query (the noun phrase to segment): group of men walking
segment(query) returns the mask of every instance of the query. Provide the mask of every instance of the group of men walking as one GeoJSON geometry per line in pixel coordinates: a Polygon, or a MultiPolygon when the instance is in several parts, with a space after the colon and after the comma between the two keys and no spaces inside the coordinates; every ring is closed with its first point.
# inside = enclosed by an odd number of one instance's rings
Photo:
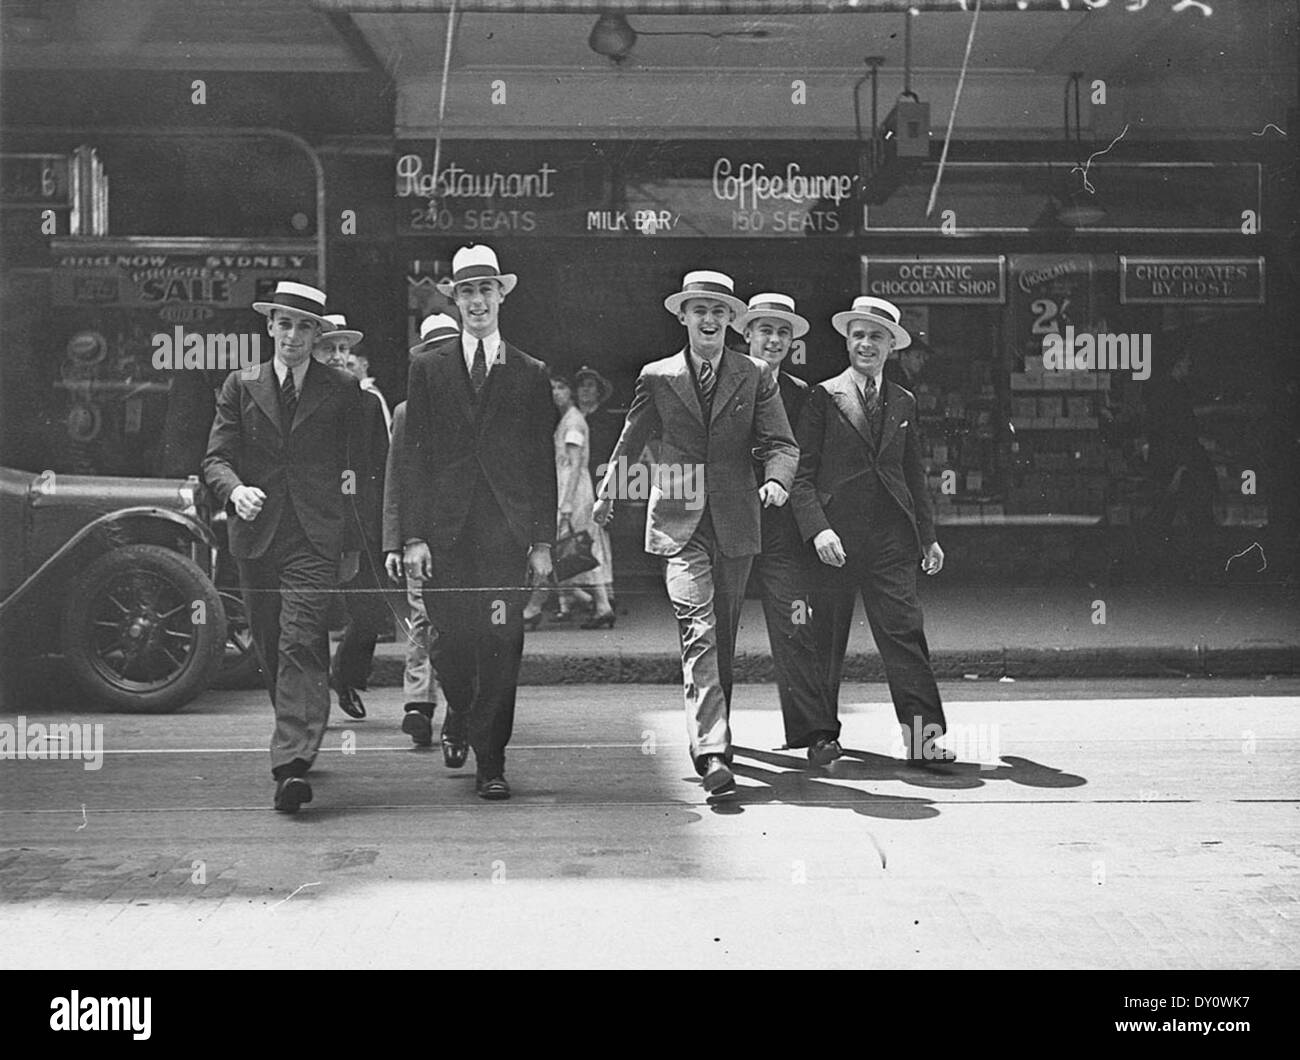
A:
{"type": "MultiPolygon", "coordinates": [[[[233,372],[222,387],[204,466],[205,478],[231,517],[230,539],[276,718],[271,744],[276,809],[291,814],[313,797],[308,775],[324,738],[332,682],[347,714],[365,716],[359,695],[387,601],[373,556],[382,551],[390,579],[405,578],[413,618],[429,626],[427,664],[409,659],[403,728],[417,745],[432,745],[436,679],[447,703],[439,740],[447,767],[460,768],[474,752],[477,794],[492,801],[511,797],[504,760],[513,725],[527,588],[551,577],[557,497],[552,434],[555,416],[546,365],[501,338],[499,309],[518,281],[486,246],[459,249],[440,289],[454,299],[460,318],[427,317],[411,356],[406,400],[388,421],[354,379],[312,351],[359,340],[316,288],[287,282],[254,308],[266,316],[276,355],[254,374],[233,372]],[[351,587],[348,629],[331,675],[328,654],[329,600],[340,586],[351,587]]],[[[934,574],[943,566],[918,446],[915,398],[881,376],[889,352],[911,342],[890,302],[862,297],[832,319],[850,354],[846,371],[812,388],[781,369],[793,342],[809,330],[791,298],[774,292],[741,301],[724,273],[692,271],[663,304],[687,329],[685,348],[642,369],[623,429],[597,491],[595,519],[607,523],[616,507],[617,467],[637,460],[648,443],[655,459],[644,547],[662,559],[665,584],[678,624],[691,758],[710,796],[734,791],[730,714],[735,641],[746,584],[753,569],[762,591],[788,745],[806,749],[812,766],[827,766],[841,755],[837,701],[843,660],[858,592],[879,649],[910,762],[927,768],[952,756],[932,742],[946,729],[916,597],[916,567],[934,574]],[[743,333],[750,356],[726,348],[727,328],[743,333]]]]}

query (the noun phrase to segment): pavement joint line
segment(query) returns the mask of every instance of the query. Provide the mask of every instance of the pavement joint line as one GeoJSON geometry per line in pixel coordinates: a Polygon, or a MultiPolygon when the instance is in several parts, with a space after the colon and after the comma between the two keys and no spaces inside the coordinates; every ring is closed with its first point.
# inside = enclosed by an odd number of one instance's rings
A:
{"type": "MultiPolygon", "coordinates": [[[[742,798],[729,803],[723,797],[717,801],[700,801],[673,800],[650,802],[560,801],[543,797],[517,796],[513,803],[516,807],[539,809],[607,807],[612,809],[633,808],[711,808],[718,805],[802,807],[884,804],[896,805],[900,796],[854,789],[867,797],[815,800],[768,799],[759,804],[748,803],[742,798]]],[[[1200,799],[971,799],[943,798],[944,806],[1130,805],[1203,805],[1272,803],[1281,804],[1298,804],[1300,799],[1236,799],[1222,800],[1200,799]]],[[[100,814],[149,814],[215,812],[269,812],[267,806],[114,808],[98,809],[100,814]]],[[[329,811],[363,812],[395,810],[403,811],[478,808],[479,802],[459,803],[353,805],[328,804],[329,811]]],[[[0,817],[11,817],[75,813],[65,809],[33,809],[29,810],[0,810],[0,817]]],[[[910,787],[915,801],[934,801],[932,795],[955,789],[910,787]]],[[[766,785],[744,787],[740,791],[761,792],[766,785]]]]}

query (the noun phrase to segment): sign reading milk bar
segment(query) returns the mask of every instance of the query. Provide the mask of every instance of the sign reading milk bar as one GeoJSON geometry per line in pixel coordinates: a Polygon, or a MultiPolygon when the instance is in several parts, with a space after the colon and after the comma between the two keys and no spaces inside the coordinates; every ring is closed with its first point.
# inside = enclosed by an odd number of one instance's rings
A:
{"type": "Polygon", "coordinates": [[[804,141],[635,141],[540,142],[460,141],[445,143],[437,158],[433,141],[399,141],[394,172],[398,232],[405,235],[478,236],[529,236],[794,238],[853,235],[856,162],[853,144],[814,144],[804,141]]]}

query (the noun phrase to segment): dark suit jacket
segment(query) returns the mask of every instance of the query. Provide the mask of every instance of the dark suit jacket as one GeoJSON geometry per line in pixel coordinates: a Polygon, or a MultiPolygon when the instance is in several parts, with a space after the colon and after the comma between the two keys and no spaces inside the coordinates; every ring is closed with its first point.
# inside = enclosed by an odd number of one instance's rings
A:
{"type": "Polygon", "coordinates": [[[408,380],[399,515],[403,541],[424,540],[433,549],[449,547],[466,529],[475,479],[484,478],[522,549],[537,543],[553,543],[556,535],[557,487],[553,435],[557,417],[545,364],[502,341],[503,361],[492,368],[476,407],[458,336],[413,357],[408,380]]]}
{"type": "Polygon", "coordinates": [[[361,392],[360,440],[366,451],[367,476],[358,492],[358,497],[366,546],[374,552],[380,549],[383,531],[383,512],[386,472],[390,443],[383,399],[375,391],[359,388],[361,392]]]}
{"type": "Polygon", "coordinates": [[[392,410],[392,431],[384,481],[382,515],[382,549],[385,553],[403,550],[400,513],[401,488],[400,483],[400,459],[404,448],[406,405],[404,400],[392,410]]]}
{"type": "Polygon", "coordinates": [[[361,392],[357,382],[346,373],[311,360],[307,369],[294,420],[288,431],[282,423],[277,381],[272,360],[259,364],[255,378],[245,379],[238,368],[230,373],[222,386],[203,464],[203,476],[229,514],[229,549],[236,558],[253,559],[267,552],[290,503],[314,550],[330,559],[361,547],[358,495],[364,492],[370,471],[361,435],[361,392]],[[239,484],[258,487],[267,495],[258,518],[248,522],[236,517],[230,495],[239,484]],[[344,472],[354,472],[355,493],[345,493],[344,472]]]}
{"type": "Polygon", "coordinates": [[[932,507],[920,454],[916,399],[910,392],[892,383],[884,382],[885,408],[879,450],[872,440],[851,369],[813,387],[796,433],[801,453],[793,494],[794,512],[803,540],[811,541],[822,529],[834,529],[848,553],[862,551],[872,519],[880,514],[872,510],[872,498],[890,498],[906,514],[914,533],[919,554],[936,540],[932,507]]]}

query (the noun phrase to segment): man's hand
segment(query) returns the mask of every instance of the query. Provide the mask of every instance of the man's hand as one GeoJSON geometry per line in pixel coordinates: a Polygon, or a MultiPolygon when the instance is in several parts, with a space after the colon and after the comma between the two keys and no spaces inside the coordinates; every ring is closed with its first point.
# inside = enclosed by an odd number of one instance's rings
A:
{"type": "Polygon", "coordinates": [[[593,521],[598,525],[602,526],[608,523],[613,514],[613,498],[605,497],[597,500],[594,505],[593,510],[593,521]]]}
{"type": "Polygon", "coordinates": [[[403,555],[401,551],[397,550],[393,550],[386,553],[385,560],[385,569],[390,579],[394,582],[400,584],[403,579],[403,555]]]}
{"type": "Polygon", "coordinates": [[[774,480],[768,480],[759,488],[759,496],[764,507],[779,507],[785,504],[788,498],[788,492],[782,485],[774,480]]]}
{"type": "Polygon", "coordinates": [[[423,581],[431,580],[433,573],[433,568],[431,552],[427,543],[420,541],[407,544],[404,550],[403,564],[407,578],[418,578],[423,581]]]}
{"type": "Polygon", "coordinates": [[[230,495],[230,500],[234,504],[237,516],[246,521],[253,521],[261,511],[266,496],[264,492],[258,488],[245,485],[241,485],[234,488],[230,495]]]}
{"type": "Polygon", "coordinates": [[[338,564],[337,577],[340,585],[350,582],[357,576],[359,570],[360,550],[351,550],[343,553],[338,564]]]}
{"type": "Polygon", "coordinates": [[[550,547],[545,545],[534,545],[528,554],[528,570],[534,584],[542,584],[550,579],[553,568],[550,547]]]}
{"type": "Polygon", "coordinates": [[[813,543],[821,562],[834,567],[842,567],[846,561],[846,557],[841,540],[835,531],[828,528],[818,533],[813,539],[813,543]]]}
{"type": "Polygon", "coordinates": [[[921,566],[924,573],[928,575],[935,575],[942,569],[944,562],[944,553],[936,540],[928,547],[922,560],[921,566]]]}

